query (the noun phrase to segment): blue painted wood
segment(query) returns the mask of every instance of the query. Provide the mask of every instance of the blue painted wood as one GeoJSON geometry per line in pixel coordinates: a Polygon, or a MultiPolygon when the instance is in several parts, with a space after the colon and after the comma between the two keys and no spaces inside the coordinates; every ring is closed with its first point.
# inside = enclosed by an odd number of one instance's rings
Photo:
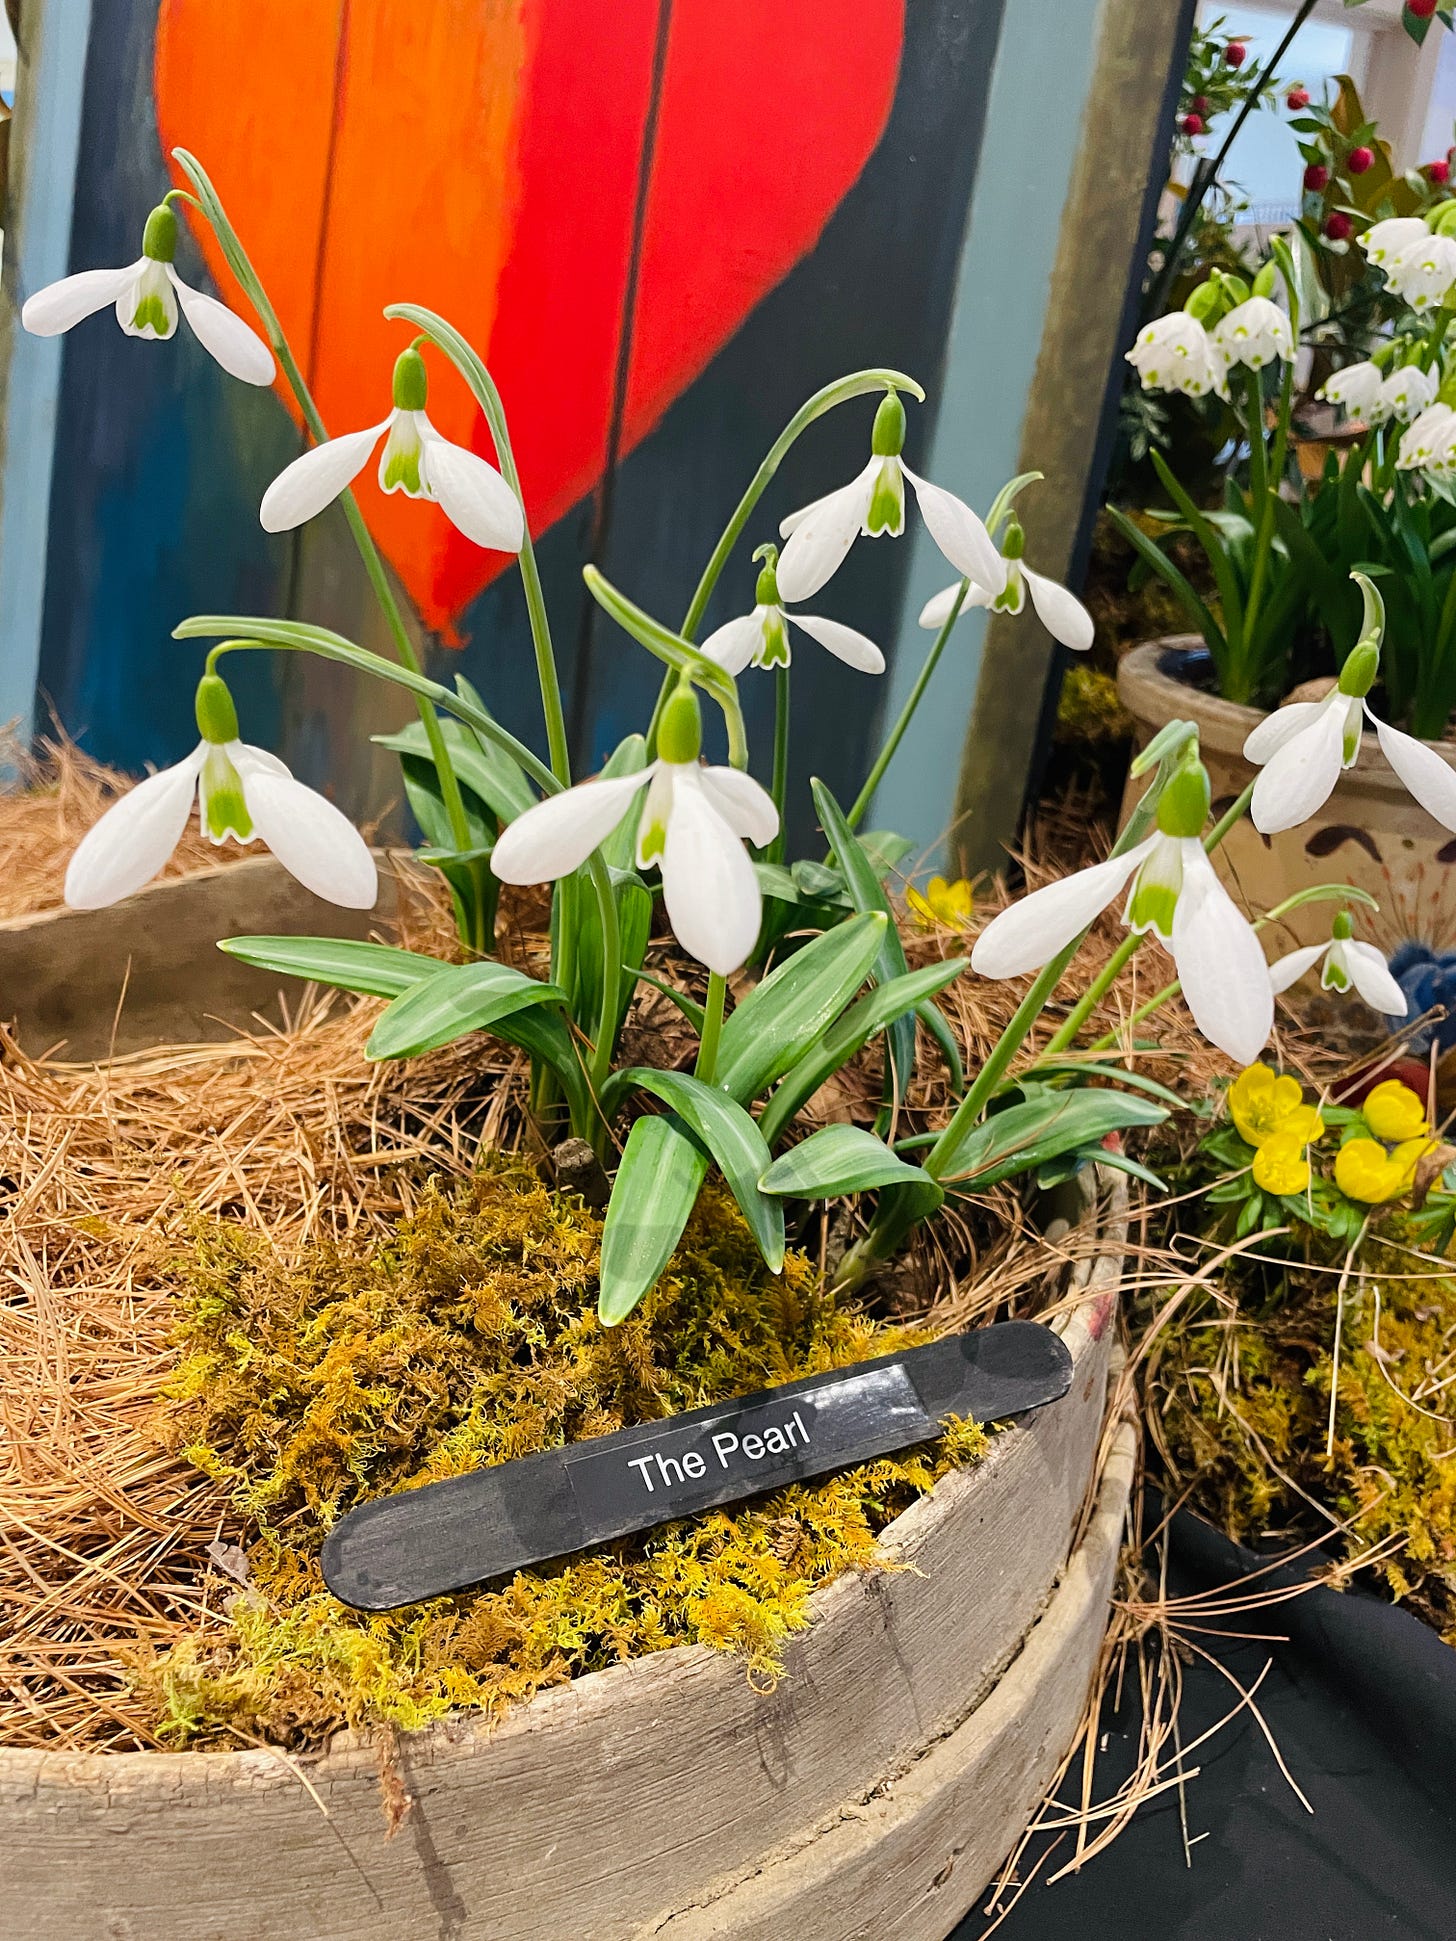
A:
{"type": "Polygon", "coordinates": [[[4,282],[8,352],[4,404],[4,458],[0,476],[0,725],[14,720],[27,736],[33,723],[46,578],[53,433],[61,381],[62,343],[30,336],[19,329],[18,309],[25,296],[66,272],[71,220],[71,194],[79,147],[91,0],[51,0],[28,8],[22,60],[26,98],[12,133],[15,177],[21,188],[5,247],[4,282]]]}

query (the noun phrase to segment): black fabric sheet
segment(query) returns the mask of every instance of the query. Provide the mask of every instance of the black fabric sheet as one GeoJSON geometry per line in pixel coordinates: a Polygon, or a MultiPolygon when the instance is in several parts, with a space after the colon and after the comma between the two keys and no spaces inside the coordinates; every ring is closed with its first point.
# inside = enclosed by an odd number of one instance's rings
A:
{"type": "MultiPolygon", "coordinates": [[[[994,1933],[1001,1941],[1247,1941],[1456,1941],[1456,1654],[1416,1617],[1365,1592],[1314,1589],[1279,1606],[1216,1623],[1231,1635],[1198,1639],[1248,1689],[1272,1657],[1256,1699],[1286,1762],[1315,1810],[1309,1815],[1285,1782],[1257,1722],[1244,1712],[1192,1756],[1201,1769],[1185,1790],[1191,1860],[1185,1860],[1176,1790],[1148,1804],[1109,1850],[1051,1888],[1044,1880],[1070,1854],[1070,1839],[1031,1873],[1031,1883],[994,1933]],[[1280,1634],[1285,1644],[1256,1638],[1251,1633],[1280,1634]]],[[[1174,1519],[1169,1589],[1176,1596],[1232,1582],[1262,1562],[1189,1515],[1174,1519]]],[[[1187,1667],[1180,1734],[1186,1745],[1229,1710],[1238,1693],[1214,1668],[1197,1661],[1187,1667]]],[[[1124,1712],[1104,1711],[1095,1796],[1104,1799],[1130,1770],[1137,1741],[1136,1693],[1124,1695],[1124,1712]]],[[[955,1932],[954,1941],[978,1941],[991,1922],[978,1908],[955,1932]]],[[[1266,1571],[1262,1582],[1293,1582],[1299,1570],[1266,1571]]],[[[1062,1794],[1073,1805],[1081,1795],[1077,1773],[1062,1794]]]]}

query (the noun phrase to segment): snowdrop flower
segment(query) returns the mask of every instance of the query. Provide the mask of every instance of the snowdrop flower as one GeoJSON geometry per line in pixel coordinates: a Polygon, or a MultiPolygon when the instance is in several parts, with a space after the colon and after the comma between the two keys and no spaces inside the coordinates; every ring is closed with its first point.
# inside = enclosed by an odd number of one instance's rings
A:
{"type": "Polygon", "coordinates": [[[1415,419],[1433,404],[1439,389],[1439,374],[1414,364],[1403,365],[1387,375],[1369,360],[1350,365],[1333,375],[1315,395],[1321,400],[1343,406],[1349,415],[1361,417],[1370,425],[1379,425],[1393,418],[1405,423],[1415,419]]]}
{"type": "Polygon", "coordinates": [[[129,336],[158,340],[170,339],[176,333],[179,309],[197,339],[223,369],[241,380],[261,387],[272,383],[276,371],[271,351],[253,329],[225,305],[182,282],[173,266],[177,236],[177,219],[166,203],[154,208],[145,224],[141,256],[127,267],[84,271],[61,279],[27,298],[20,317],[25,330],[40,336],[59,335],[111,303],[122,330],[129,336]]]}
{"type": "Polygon", "coordinates": [[[1242,1064],[1250,1064],[1267,1040],[1273,1024],[1273,998],[1266,963],[1255,932],[1223,888],[1200,839],[1211,798],[1207,773],[1195,756],[1189,756],[1168,780],[1159,799],[1156,832],[1128,851],[1041,888],[997,916],[973,946],[972,968],[990,978],[1008,978],[1042,967],[1068,945],[1132,882],[1123,920],[1138,935],[1151,931],[1172,954],[1194,1022],[1206,1038],[1242,1064]]]}
{"type": "Polygon", "coordinates": [[[782,599],[796,604],[820,590],[842,564],[857,536],[901,535],[905,527],[905,479],[910,480],[930,535],[957,571],[998,593],[1004,582],[1004,567],[984,523],[961,499],[911,472],[901,459],[906,413],[897,394],[889,391],[877,409],[872,436],[872,455],[866,467],[847,485],[782,520],[780,531],[786,542],[777,566],[777,580],[782,599]]]}
{"type": "Polygon", "coordinates": [[[143,780],[111,806],[86,835],[72,857],[65,878],[65,902],[74,909],[96,909],[137,892],[161,870],[184,832],[194,799],[198,800],[201,829],[217,845],[231,838],[244,845],[259,837],[291,874],[315,895],[348,908],[371,909],[377,897],[377,871],[367,844],[346,817],[324,797],[294,779],[285,765],[265,750],[240,742],[233,698],[219,675],[205,674],[197,690],[196,713],[202,740],[188,758],[143,780]]]}
{"type": "Polygon", "coordinates": [[[1436,476],[1448,476],[1456,471],[1456,412],[1448,404],[1434,403],[1423,409],[1401,437],[1396,463],[1399,470],[1421,470],[1436,476]]]}
{"type": "Polygon", "coordinates": [[[842,661],[862,672],[883,673],[884,657],[878,646],[858,631],[834,620],[787,612],[781,600],[776,573],[777,549],[771,545],[760,548],[754,557],[764,559],[758,579],[753,612],[725,623],[703,642],[700,651],[735,677],[750,665],[760,668],[788,667],[792,659],[787,625],[791,622],[842,661]]]}
{"type": "MultiPolygon", "coordinates": [[[[1094,622],[1084,605],[1062,585],[1032,571],[1023,564],[1024,530],[1014,514],[1009,519],[1001,547],[1005,565],[1005,585],[997,595],[972,580],[960,609],[961,614],[974,607],[992,607],[995,611],[1017,614],[1023,611],[1028,594],[1037,616],[1058,643],[1081,652],[1091,647],[1094,636],[1094,622]]],[[[920,611],[919,626],[937,631],[951,615],[961,591],[958,581],[931,598],[920,611]]]]}
{"type": "Polygon", "coordinates": [[[1418,313],[1442,303],[1456,283],[1456,238],[1427,233],[1394,255],[1385,265],[1388,289],[1402,297],[1418,313]]]}
{"type": "Polygon", "coordinates": [[[1216,326],[1213,335],[1215,347],[1222,355],[1226,365],[1241,364],[1257,371],[1276,357],[1287,361],[1293,354],[1293,341],[1288,318],[1269,297],[1253,295],[1229,311],[1216,326]]]}
{"type": "Polygon", "coordinates": [[[393,410],[380,424],[321,443],[292,462],[269,486],[260,506],[260,523],[269,532],[289,531],[317,515],[342,494],[364,468],[387,431],[378,474],[381,490],[437,502],[455,527],[478,546],[518,553],[524,540],[524,517],[520,501],[496,468],[475,453],[450,442],[437,431],[426,414],[428,378],[422,356],[412,347],[397,358],[393,380],[393,410]]]}
{"type": "Polygon", "coordinates": [[[491,867],[504,883],[531,884],[557,879],[578,869],[621,823],[645,787],[647,792],[638,828],[636,856],[640,868],[659,865],[668,917],[683,949],[722,977],[738,969],[753,949],[761,923],[761,891],[743,841],[766,845],[777,834],[779,817],[771,796],[747,774],[732,768],[700,766],[701,718],[696,697],[689,686],[679,685],[663,710],[658,736],[659,758],[637,773],[588,781],[549,797],[510,822],[492,850],[491,867]]]}
{"type": "Polygon", "coordinates": [[[1343,910],[1334,919],[1329,942],[1304,947],[1282,957],[1270,966],[1269,975],[1274,995],[1282,994],[1317,963],[1322,962],[1321,984],[1324,989],[1345,993],[1353,989],[1376,1011],[1388,1017],[1404,1017],[1408,1011],[1407,997],[1395,980],[1382,953],[1372,945],[1354,940],[1352,920],[1343,910]]]}
{"type": "Polygon", "coordinates": [[[1197,397],[1214,390],[1225,396],[1227,362],[1223,351],[1198,320],[1184,311],[1175,311],[1150,323],[1140,332],[1133,348],[1124,355],[1139,374],[1145,391],[1170,390],[1197,397]]]}
{"type": "Polygon", "coordinates": [[[1360,584],[1365,600],[1365,621],[1361,637],[1345,661],[1336,685],[1323,700],[1291,703],[1266,716],[1247,737],[1243,751],[1246,760],[1261,768],[1249,806],[1252,820],[1261,833],[1272,834],[1298,826],[1315,814],[1330,796],[1342,769],[1352,766],[1359,752],[1363,716],[1374,728],[1384,758],[1413,797],[1444,827],[1456,831],[1456,774],[1429,745],[1378,720],[1365,699],[1378,674],[1384,605],[1372,583],[1358,572],[1351,575],[1360,584]]]}
{"type": "Polygon", "coordinates": [[[1421,217],[1388,218],[1373,224],[1359,240],[1370,263],[1383,268],[1409,247],[1423,243],[1430,235],[1429,227],[1421,217]]]}

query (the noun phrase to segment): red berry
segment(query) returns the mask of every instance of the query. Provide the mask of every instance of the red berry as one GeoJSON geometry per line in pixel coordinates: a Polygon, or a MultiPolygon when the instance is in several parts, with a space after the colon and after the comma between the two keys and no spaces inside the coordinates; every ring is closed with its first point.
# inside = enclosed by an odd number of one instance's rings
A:
{"type": "Polygon", "coordinates": [[[1202,116],[1206,117],[1210,111],[1210,102],[1208,97],[1203,95],[1196,95],[1190,102],[1191,111],[1202,116]]]}
{"type": "Polygon", "coordinates": [[[1429,181],[1435,184],[1444,184],[1448,181],[1451,172],[1449,160],[1437,160],[1425,165],[1424,172],[1429,181]]]}
{"type": "Polygon", "coordinates": [[[1194,113],[1189,113],[1183,119],[1181,125],[1183,132],[1192,138],[1202,134],[1205,128],[1205,123],[1201,115],[1194,113]]]}
{"type": "Polygon", "coordinates": [[[1308,106],[1311,98],[1308,92],[1302,87],[1295,87],[1289,91],[1286,97],[1286,105],[1292,111],[1300,111],[1308,106]]]}
{"type": "Polygon", "coordinates": [[[1372,150],[1364,146],[1359,146],[1351,150],[1346,160],[1347,171],[1352,175],[1362,174],[1370,168],[1375,158],[1372,150]]]}
{"type": "Polygon", "coordinates": [[[1328,216],[1323,227],[1323,234],[1332,241],[1339,242],[1348,241],[1353,231],[1353,224],[1350,217],[1341,211],[1335,211],[1328,216]]]}
{"type": "Polygon", "coordinates": [[[1246,59],[1247,49],[1241,40],[1231,40],[1226,46],[1224,52],[1224,59],[1227,64],[1236,68],[1242,65],[1246,59]]]}
{"type": "Polygon", "coordinates": [[[1329,171],[1326,166],[1319,164],[1311,164],[1304,170],[1303,183],[1305,190],[1311,193],[1319,193],[1325,189],[1329,181],[1329,171]]]}
{"type": "Polygon", "coordinates": [[[1407,11],[1414,17],[1418,19],[1430,19],[1437,10],[1438,0],[1406,0],[1407,11]]]}

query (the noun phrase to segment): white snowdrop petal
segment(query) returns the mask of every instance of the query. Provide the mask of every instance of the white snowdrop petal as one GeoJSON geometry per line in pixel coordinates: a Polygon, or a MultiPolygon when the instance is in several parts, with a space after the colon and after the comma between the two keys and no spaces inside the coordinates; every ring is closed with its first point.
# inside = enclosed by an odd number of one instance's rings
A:
{"type": "Polygon", "coordinates": [[[745,962],[756,942],[761,922],[761,894],[754,868],[742,844],[703,789],[689,781],[676,787],[661,867],[665,908],[674,933],[684,949],[714,972],[727,977],[745,962]]]}
{"type": "Polygon", "coordinates": [[[1289,703],[1267,714],[1247,737],[1242,750],[1245,759],[1256,765],[1265,763],[1296,734],[1309,724],[1325,705],[1322,701],[1289,703]]]}
{"type": "Polygon", "coordinates": [[[378,892],[376,864],[367,844],[349,819],[322,795],[294,779],[250,758],[250,751],[243,744],[233,744],[239,751],[233,758],[243,785],[243,798],[257,834],[285,869],[314,894],[345,908],[372,909],[378,892]]]}
{"type": "Polygon", "coordinates": [[[1381,750],[1390,766],[1416,801],[1447,829],[1456,831],[1456,772],[1428,745],[1381,722],[1367,709],[1367,714],[1376,730],[1381,750]]]}
{"type": "Polygon", "coordinates": [[[959,573],[972,579],[977,585],[989,589],[994,598],[1006,587],[1007,566],[980,517],[955,495],[905,468],[905,474],[915,491],[921,514],[937,546],[959,573]]]}
{"type": "Polygon", "coordinates": [[[259,512],[260,524],[269,532],[290,531],[325,510],[352,482],[364,468],[389,422],[388,418],[376,426],[334,438],[305,452],[282,471],[264,493],[259,512]]]}
{"type": "MultiPolygon", "coordinates": [[[[954,608],[961,584],[959,580],[926,602],[919,614],[918,625],[924,629],[938,631],[945,623],[954,608]]],[[[992,605],[996,596],[971,580],[960,610],[962,615],[970,609],[992,605]]]]}
{"type": "Polygon", "coordinates": [[[771,841],[778,832],[779,818],[772,796],[752,777],[743,771],[721,766],[699,769],[696,780],[735,835],[762,847],[771,841]]]}
{"type": "Polygon", "coordinates": [[[1225,890],[1199,841],[1190,838],[1185,844],[1184,881],[1174,914],[1172,952],[1190,1011],[1202,1035],[1243,1066],[1253,1062],[1266,1043],[1273,1027],[1273,993],[1266,961],[1256,933],[1225,890]]]}
{"type": "Polygon", "coordinates": [[[837,658],[859,671],[875,674],[883,672],[885,665],[883,653],[877,645],[857,630],[831,619],[790,613],[788,619],[837,658]]]}
{"type": "Polygon", "coordinates": [[[634,797],[649,781],[658,765],[627,775],[584,782],[547,798],[514,819],[500,835],[491,854],[491,869],[501,881],[529,885],[554,880],[579,868],[623,819],[634,797]]]}
{"type": "Polygon", "coordinates": [[[757,612],[728,621],[714,631],[701,645],[699,651],[730,674],[736,676],[747,668],[758,648],[762,632],[760,620],[757,612]]]}
{"type": "Polygon", "coordinates": [[[1361,998],[1382,1016],[1405,1017],[1409,1009],[1408,999],[1391,973],[1384,955],[1373,945],[1351,939],[1339,945],[1342,965],[1361,998]]]}
{"type": "Polygon", "coordinates": [[[1273,994],[1279,995],[1289,988],[1324,956],[1329,946],[1325,944],[1317,944],[1298,949],[1282,957],[1269,966],[1269,980],[1273,994]]]}
{"type": "Polygon", "coordinates": [[[21,323],[28,332],[41,336],[50,336],[67,331],[80,321],[116,301],[139,266],[134,264],[120,268],[87,270],[61,279],[34,293],[22,306],[21,323]]]}
{"type": "MultiPolygon", "coordinates": [[[[875,458],[854,480],[795,516],[776,569],[777,586],[783,602],[799,602],[818,592],[837,571],[860,532],[868,510],[875,474],[881,461],[875,458]]],[[[785,520],[783,531],[791,525],[785,520]]]]}
{"type": "Polygon", "coordinates": [[[1300,728],[1269,758],[1256,780],[1250,807],[1251,819],[1261,833],[1272,834],[1301,825],[1329,799],[1342,769],[1346,709],[1320,704],[1317,718],[1300,728]]]}
{"type": "Polygon", "coordinates": [[[521,503],[499,471],[484,458],[439,436],[431,430],[424,440],[421,456],[421,475],[454,526],[479,546],[518,554],[524,541],[524,516],[521,503]]]}
{"type": "Polygon", "coordinates": [[[70,860],[64,883],[64,902],[76,910],[106,907],[139,890],[162,869],[183,834],[196,793],[196,779],[206,750],[201,746],[185,760],[143,780],[111,806],[85,836],[70,860]]]}
{"type": "Polygon", "coordinates": [[[242,381],[261,387],[271,384],[276,373],[272,353],[259,335],[225,304],[186,285],[169,265],[166,272],[179,300],[183,316],[200,343],[226,372],[242,381]]]}
{"type": "Polygon", "coordinates": [[[1111,904],[1158,840],[1152,836],[1125,853],[1048,884],[1001,912],[978,938],[972,950],[972,968],[992,980],[1013,977],[1042,967],[1111,904]]]}
{"type": "Polygon", "coordinates": [[[1092,647],[1095,630],[1092,618],[1082,602],[1061,585],[1024,567],[1022,572],[1034,609],[1045,627],[1060,644],[1077,651],[1084,651],[1092,647]]]}

